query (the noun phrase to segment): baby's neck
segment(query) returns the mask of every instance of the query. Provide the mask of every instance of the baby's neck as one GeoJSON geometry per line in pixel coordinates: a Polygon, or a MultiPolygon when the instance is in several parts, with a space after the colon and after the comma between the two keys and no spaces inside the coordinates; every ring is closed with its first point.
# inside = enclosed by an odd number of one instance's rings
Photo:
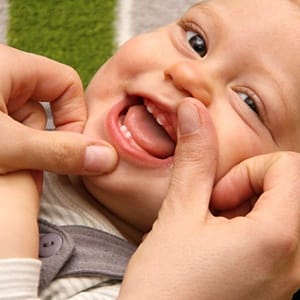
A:
{"type": "Polygon", "coordinates": [[[95,205],[95,209],[94,213],[99,213],[109,220],[126,239],[135,244],[139,244],[141,241],[144,233],[143,233],[137,229],[120,218],[115,214],[109,210],[96,200],[87,190],[82,182],[79,177],[75,176],[69,176],[69,178],[72,184],[76,189],[78,193],[82,194],[82,197],[90,199],[92,198],[95,205]],[[90,197],[85,197],[86,194],[90,195],[88,196],[90,197]]]}
{"type": "Polygon", "coordinates": [[[126,239],[133,243],[138,245],[142,241],[143,233],[135,228],[131,225],[125,222],[118,217],[107,209],[105,207],[101,206],[104,209],[100,211],[106,218],[110,220],[115,227],[119,230],[126,239]]]}

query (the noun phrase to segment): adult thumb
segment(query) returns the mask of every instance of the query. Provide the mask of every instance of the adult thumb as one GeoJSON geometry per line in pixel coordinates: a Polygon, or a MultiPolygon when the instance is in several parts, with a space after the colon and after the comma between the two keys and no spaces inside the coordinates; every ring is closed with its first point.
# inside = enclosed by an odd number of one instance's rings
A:
{"type": "Polygon", "coordinates": [[[181,210],[187,208],[192,211],[197,212],[201,211],[207,214],[211,194],[215,178],[217,159],[217,140],[215,130],[208,112],[205,106],[197,100],[189,98],[178,107],[178,141],[175,153],[174,161],[174,165],[170,182],[170,186],[167,201],[177,202],[181,210]]]}
{"type": "Polygon", "coordinates": [[[0,122],[1,126],[0,138],[2,146],[0,150],[0,173],[6,173],[12,171],[23,169],[45,170],[61,174],[98,175],[110,172],[116,167],[118,159],[117,153],[111,145],[103,141],[88,138],[78,133],[58,131],[47,131],[30,128],[12,119],[5,114],[1,114],[0,122]]]}

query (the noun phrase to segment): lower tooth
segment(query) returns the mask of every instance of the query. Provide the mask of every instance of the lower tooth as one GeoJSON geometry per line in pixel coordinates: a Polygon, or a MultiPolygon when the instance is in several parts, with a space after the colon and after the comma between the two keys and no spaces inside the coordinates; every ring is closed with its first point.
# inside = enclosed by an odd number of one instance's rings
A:
{"type": "Polygon", "coordinates": [[[132,136],[130,132],[125,125],[122,125],[120,128],[121,132],[123,133],[125,137],[129,139],[129,138],[133,137],[132,136]]]}
{"type": "Polygon", "coordinates": [[[128,130],[126,126],[124,125],[120,126],[120,128],[121,132],[126,133],[128,130]]]}
{"type": "Polygon", "coordinates": [[[132,137],[131,133],[128,131],[125,133],[125,137],[128,139],[132,137]]]}

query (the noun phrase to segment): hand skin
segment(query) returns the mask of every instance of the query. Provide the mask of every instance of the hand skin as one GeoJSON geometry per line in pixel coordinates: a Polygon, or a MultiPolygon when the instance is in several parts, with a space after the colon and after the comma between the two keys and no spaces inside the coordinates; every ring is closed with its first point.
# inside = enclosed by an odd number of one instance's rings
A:
{"type": "Polygon", "coordinates": [[[198,103],[183,103],[179,109],[179,141],[176,151],[174,168],[168,195],[164,201],[157,220],[152,229],[131,259],[128,266],[118,300],[141,300],[150,299],[163,300],[167,299],[178,300],[213,300],[217,299],[244,300],[290,299],[300,285],[299,237],[300,233],[300,154],[284,152],[255,157],[243,162],[223,177],[216,185],[213,192],[217,153],[216,136],[208,113],[204,107],[198,103]],[[212,215],[209,208],[211,198],[217,204],[228,202],[231,208],[254,197],[258,198],[251,210],[243,216],[237,216],[230,219],[212,215]]]}
{"type": "Polygon", "coordinates": [[[0,174],[22,169],[30,169],[47,170],[59,173],[73,173],[82,175],[93,174],[102,174],[113,170],[117,162],[117,154],[111,145],[105,142],[85,137],[81,134],[87,118],[87,112],[84,97],[84,93],[81,81],[76,71],[70,67],[41,56],[21,51],[4,45],[0,45],[0,74],[1,78],[0,87],[0,136],[1,144],[7,146],[0,149],[0,174]],[[49,101],[52,110],[54,122],[58,131],[46,131],[29,128],[28,124],[36,123],[45,125],[45,112],[38,101],[49,101]]]}
{"type": "Polygon", "coordinates": [[[0,258],[38,258],[38,226],[37,222],[39,209],[39,192],[41,192],[42,172],[28,170],[47,170],[59,173],[94,174],[106,173],[113,169],[117,161],[117,155],[114,149],[108,144],[104,142],[87,138],[80,134],[86,121],[87,115],[82,84],[77,73],[70,67],[40,56],[18,50],[0,44],[0,139],[1,143],[0,156],[0,188],[1,208],[0,213],[1,241],[0,258]],[[50,102],[55,125],[58,131],[44,131],[46,120],[45,112],[38,101],[46,101],[50,102]]]}

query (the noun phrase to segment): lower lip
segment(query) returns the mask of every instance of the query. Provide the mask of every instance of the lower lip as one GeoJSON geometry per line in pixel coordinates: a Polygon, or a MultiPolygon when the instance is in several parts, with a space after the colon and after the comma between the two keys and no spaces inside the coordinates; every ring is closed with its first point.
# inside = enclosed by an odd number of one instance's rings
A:
{"type": "Polygon", "coordinates": [[[167,166],[172,165],[173,157],[162,159],[157,158],[151,155],[142,149],[132,144],[129,139],[124,136],[120,129],[119,122],[119,118],[122,111],[127,107],[134,104],[138,103],[138,99],[129,99],[121,101],[114,106],[107,115],[106,124],[108,132],[113,144],[116,148],[119,153],[125,158],[129,160],[144,166],[152,167],[159,166],[167,166]]]}

